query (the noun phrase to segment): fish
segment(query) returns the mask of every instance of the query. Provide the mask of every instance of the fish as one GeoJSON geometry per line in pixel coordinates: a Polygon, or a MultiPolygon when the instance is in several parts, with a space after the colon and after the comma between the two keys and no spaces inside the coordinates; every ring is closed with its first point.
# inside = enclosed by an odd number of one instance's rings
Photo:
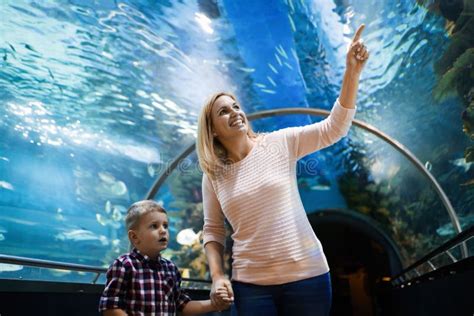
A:
{"type": "Polygon", "coordinates": [[[190,246],[191,245],[198,241],[199,241],[199,233],[195,233],[193,229],[189,228],[188,229],[184,229],[179,232],[177,236],[177,242],[182,245],[190,246]]]}
{"type": "Polygon", "coordinates": [[[331,189],[331,187],[326,185],[313,185],[315,186],[310,186],[309,189],[315,191],[327,191],[331,189]]]}
{"type": "Polygon", "coordinates": [[[24,45],[25,48],[34,52],[37,52],[31,45],[27,44],[24,45]]]}
{"type": "MultiPolygon", "coordinates": [[[[445,224],[436,229],[436,233],[440,236],[448,236],[455,235],[456,233],[453,224],[449,222],[445,224]]],[[[464,217],[462,216],[458,217],[460,224],[462,230],[474,224],[474,215],[469,215],[464,217]]]]}
{"type": "Polygon", "coordinates": [[[108,215],[111,212],[112,208],[112,203],[108,200],[105,205],[105,211],[108,215]]]}
{"type": "Polygon", "coordinates": [[[106,183],[111,184],[115,183],[116,180],[114,176],[111,174],[107,172],[99,172],[98,175],[101,180],[106,183]]]}
{"type": "Polygon", "coordinates": [[[125,195],[128,191],[126,184],[122,181],[117,181],[113,183],[102,183],[96,187],[96,191],[101,194],[115,196],[121,196],[125,195]]]}
{"type": "Polygon", "coordinates": [[[148,173],[150,177],[154,177],[155,175],[155,170],[152,164],[148,164],[147,169],[148,173]]]}
{"type": "Polygon", "coordinates": [[[275,82],[271,77],[267,76],[268,81],[275,87],[276,87],[276,83],[275,82]]]}
{"type": "Polygon", "coordinates": [[[121,225],[121,219],[124,217],[120,214],[121,215],[115,215],[115,218],[113,214],[112,215],[112,216],[108,218],[100,214],[96,213],[96,219],[99,224],[103,226],[110,226],[116,229],[118,229],[121,225]]]}
{"type": "Polygon", "coordinates": [[[64,221],[65,219],[63,215],[62,216],[63,210],[60,208],[57,209],[57,214],[55,216],[56,220],[60,221],[64,221]]]}
{"type": "Polygon", "coordinates": [[[23,269],[23,267],[22,265],[8,264],[0,263],[0,272],[10,272],[19,271],[23,269]]]}
{"type": "Polygon", "coordinates": [[[307,190],[316,191],[327,191],[331,189],[331,185],[330,181],[326,178],[322,176],[318,176],[316,177],[303,177],[299,178],[298,183],[301,187],[307,190]]]}
{"type": "Polygon", "coordinates": [[[112,220],[116,221],[117,222],[121,221],[123,217],[119,209],[115,207],[114,207],[112,215],[112,220]]]}
{"type": "Polygon", "coordinates": [[[425,166],[425,168],[429,171],[433,170],[432,169],[432,165],[431,162],[427,161],[424,166],[425,166]]]}
{"type": "Polygon", "coordinates": [[[55,80],[55,78],[53,74],[49,68],[47,68],[49,74],[52,79],[55,80]]]}
{"type": "Polygon", "coordinates": [[[269,63],[267,64],[270,69],[276,74],[278,74],[278,72],[274,66],[271,64],[269,63]]]}
{"type": "Polygon", "coordinates": [[[468,172],[471,167],[473,163],[471,162],[466,162],[465,158],[458,158],[460,159],[451,160],[450,163],[453,164],[453,165],[461,168],[464,169],[464,172],[468,172]]]}
{"type": "Polygon", "coordinates": [[[6,189],[8,190],[12,190],[13,192],[14,188],[13,185],[5,181],[0,181],[0,188],[6,189]]]}
{"type": "Polygon", "coordinates": [[[56,235],[55,239],[63,241],[68,241],[66,240],[75,241],[97,241],[101,242],[102,245],[108,245],[108,240],[105,236],[101,235],[97,235],[92,232],[88,230],[82,229],[73,229],[69,231],[65,231],[56,235]]]}
{"type": "Polygon", "coordinates": [[[255,72],[255,68],[250,68],[240,67],[239,69],[243,71],[244,72],[248,73],[252,73],[255,72]]]}

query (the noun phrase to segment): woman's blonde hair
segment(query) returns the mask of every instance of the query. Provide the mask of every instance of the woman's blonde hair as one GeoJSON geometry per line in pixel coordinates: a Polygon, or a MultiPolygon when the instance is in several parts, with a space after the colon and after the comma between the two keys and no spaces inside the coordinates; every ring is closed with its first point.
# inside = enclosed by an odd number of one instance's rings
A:
{"type": "MultiPolygon", "coordinates": [[[[219,92],[210,96],[201,111],[198,122],[197,148],[197,152],[201,168],[211,179],[215,179],[217,174],[225,165],[229,163],[227,160],[227,152],[223,145],[213,135],[212,125],[213,125],[211,113],[212,113],[212,108],[217,99],[222,96],[228,96],[237,102],[237,98],[232,93],[224,92],[219,92]]],[[[252,138],[256,138],[257,136],[247,121],[248,127],[247,135],[252,138]]]]}

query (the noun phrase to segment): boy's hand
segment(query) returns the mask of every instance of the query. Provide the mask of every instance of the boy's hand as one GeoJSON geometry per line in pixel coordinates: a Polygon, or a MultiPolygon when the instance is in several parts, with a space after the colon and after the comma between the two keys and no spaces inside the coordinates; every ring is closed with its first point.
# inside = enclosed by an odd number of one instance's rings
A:
{"type": "Polygon", "coordinates": [[[218,292],[222,292],[226,291],[227,293],[228,298],[232,301],[233,301],[233,292],[231,283],[227,278],[223,277],[213,280],[213,281],[211,289],[210,298],[212,302],[213,305],[218,306],[223,305],[223,303],[229,303],[227,302],[222,300],[220,295],[219,297],[218,292]]]}
{"type": "Polygon", "coordinates": [[[228,309],[231,305],[231,303],[211,303],[212,306],[214,311],[216,311],[220,312],[228,309]]]}
{"type": "Polygon", "coordinates": [[[216,293],[221,300],[227,303],[232,303],[233,301],[233,297],[231,297],[229,292],[227,288],[223,287],[217,289],[216,293]]]}
{"type": "Polygon", "coordinates": [[[214,307],[219,311],[225,310],[229,308],[233,301],[233,297],[230,297],[229,294],[228,289],[224,287],[217,288],[216,293],[217,297],[218,295],[219,300],[216,300],[213,304],[214,307]]]}

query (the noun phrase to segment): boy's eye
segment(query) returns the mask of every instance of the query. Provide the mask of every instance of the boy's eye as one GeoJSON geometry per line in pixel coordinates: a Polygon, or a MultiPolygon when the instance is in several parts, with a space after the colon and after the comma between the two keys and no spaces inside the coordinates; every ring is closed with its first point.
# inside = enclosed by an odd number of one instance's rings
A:
{"type": "Polygon", "coordinates": [[[150,227],[154,229],[156,229],[158,227],[157,224],[151,224],[151,226],[150,227]]]}
{"type": "Polygon", "coordinates": [[[166,229],[168,229],[168,224],[164,224],[163,227],[166,229]]]}

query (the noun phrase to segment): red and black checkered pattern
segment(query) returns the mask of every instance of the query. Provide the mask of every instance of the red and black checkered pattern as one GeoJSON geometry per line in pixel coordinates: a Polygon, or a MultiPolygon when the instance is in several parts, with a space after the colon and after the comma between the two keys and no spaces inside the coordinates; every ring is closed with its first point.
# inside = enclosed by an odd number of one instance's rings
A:
{"type": "Polygon", "coordinates": [[[182,310],[186,303],[190,301],[190,297],[184,293],[180,286],[181,284],[181,276],[175,264],[168,260],[160,257],[155,260],[150,259],[149,257],[140,253],[137,249],[133,249],[129,254],[122,255],[114,261],[107,271],[107,279],[106,286],[100,300],[99,311],[118,308],[126,311],[128,315],[176,315],[177,311],[182,310]]]}

